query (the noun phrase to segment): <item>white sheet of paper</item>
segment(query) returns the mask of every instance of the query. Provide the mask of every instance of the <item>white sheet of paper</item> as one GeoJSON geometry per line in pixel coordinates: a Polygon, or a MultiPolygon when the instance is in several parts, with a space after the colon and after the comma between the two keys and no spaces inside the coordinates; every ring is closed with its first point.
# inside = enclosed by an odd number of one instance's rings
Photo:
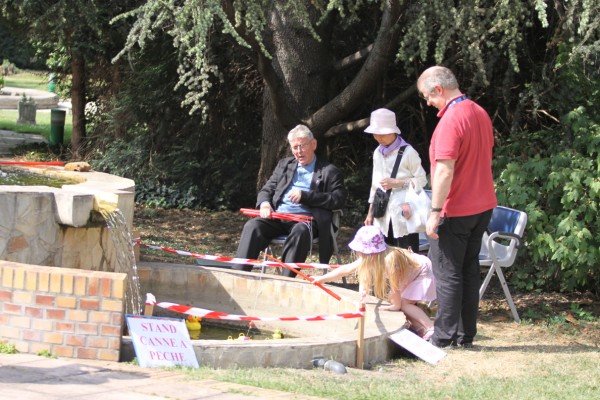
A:
{"type": "Polygon", "coordinates": [[[166,318],[146,316],[126,315],[126,319],[130,335],[133,343],[136,356],[141,367],[163,367],[182,366],[198,368],[199,366],[185,323],[183,319],[166,318]]]}
{"type": "Polygon", "coordinates": [[[390,334],[390,339],[416,356],[425,361],[431,364],[436,364],[447,355],[444,351],[424,340],[414,333],[407,329],[403,329],[396,333],[391,335],[390,334]]]}

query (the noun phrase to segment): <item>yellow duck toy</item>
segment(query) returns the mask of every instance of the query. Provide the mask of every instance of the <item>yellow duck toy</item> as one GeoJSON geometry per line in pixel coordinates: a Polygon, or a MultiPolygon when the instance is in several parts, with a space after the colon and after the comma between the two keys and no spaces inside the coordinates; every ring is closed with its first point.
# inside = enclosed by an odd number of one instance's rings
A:
{"type": "Polygon", "coordinates": [[[272,335],[272,338],[275,339],[283,339],[284,335],[282,331],[278,328],[276,328],[272,335]]]}
{"type": "Polygon", "coordinates": [[[185,323],[190,335],[190,339],[199,339],[201,330],[201,326],[200,321],[201,321],[201,317],[193,316],[194,315],[190,315],[186,318],[185,323]]]}

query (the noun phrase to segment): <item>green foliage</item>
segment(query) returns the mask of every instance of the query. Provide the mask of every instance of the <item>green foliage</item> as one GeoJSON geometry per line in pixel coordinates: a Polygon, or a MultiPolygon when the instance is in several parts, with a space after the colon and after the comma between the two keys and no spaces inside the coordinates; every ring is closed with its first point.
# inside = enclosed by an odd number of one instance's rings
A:
{"type": "MultiPolygon", "coordinates": [[[[155,36],[157,30],[164,29],[168,35],[172,36],[174,45],[178,50],[180,66],[177,70],[179,78],[176,86],[186,88],[185,98],[181,104],[191,106],[190,112],[201,110],[205,121],[207,117],[207,97],[215,81],[222,82],[223,78],[211,50],[211,38],[217,28],[234,39],[241,47],[250,48],[250,42],[255,43],[265,55],[269,55],[262,38],[269,20],[270,1],[261,0],[247,1],[234,0],[232,9],[228,9],[221,0],[186,1],[170,0],[148,0],[135,10],[126,12],[112,21],[116,22],[129,17],[136,17],[124,47],[114,60],[119,58],[136,46],[145,47],[155,36]],[[244,31],[243,37],[239,32],[244,31]]],[[[315,36],[317,35],[308,20],[308,12],[306,4],[301,1],[280,2],[283,11],[295,16],[315,36]]]]}
{"type": "Polygon", "coordinates": [[[28,42],[28,38],[16,27],[12,24],[10,19],[3,18],[0,10],[0,58],[4,57],[10,59],[14,64],[20,68],[27,68],[38,69],[44,67],[44,60],[36,56],[33,46],[28,42]]]}
{"type": "Polygon", "coordinates": [[[588,311],[583,309],[580,304],[575,303],[571,303],[570,307],[570,311],[577,319],[578,320],[589,322],[593,322],[598,320],[598,316],[594,316],[591,312],[588,311]]]}
{"type": "MultiPolygon", "coordinates": [[[[255,202],[255,173],[258,164],[257,149],[258,136],[255,131],[259,126],[256,114],[244,104],[255,101],[256,93],[249,93],[248,84],[242,85],[230,79],[223,85],[221,95],[211,99],[221,112],[213,114],[205,123],[199,116],[191,116],[181,105],[183,90],[172,90],[176,82],[176,57],[172,57],[174,49],[164,37],[158,37],[145,51],[130,59],[135,69],[127,71],[128,77],[114,103],[97,102],[97,108],[104,111],[90,117],[90,135],[95,147],[90,155],[95,168],[133,179],[136,183],[136,200],[149,206],[164,207],[208,207],[213,209],[245,207],[255,202]]],[[[232,55],[223,69],[225,75],[240,73],[240,60],[232,55]]],[[[250,83],[253,77],[246,75],[250,83]]]]}
{"type": "Polygon", "coordinates": [[[12,344],[7,343],[3,341],[0,341],[0,353],[5,354],[14,354],[18,353],[15,346],[12,344]]]}
{"type": "Polygon", "coordinates": [[[40,356],[48,358],[57,358],[56,356],[52,355],[52,353],[48,350],[42,350],[38,352],[37,355],[40,356]]]}
{"type": "Polygon", "coordinates": [[[518,267],[514,269],[511,282],[526,290],[537,288],[568,290],[579,288],[597,291],[600,283],[600,273],[598,261],[600,257],[600,224],[597,216],[600,206],[600,126],[582,106],[565,116],[563,127],[550,131],[516,133],[499,146],[497,190],[500,204],[524,210],[528,215],[525,246],[521,251],[524,255],[518,267]]]}

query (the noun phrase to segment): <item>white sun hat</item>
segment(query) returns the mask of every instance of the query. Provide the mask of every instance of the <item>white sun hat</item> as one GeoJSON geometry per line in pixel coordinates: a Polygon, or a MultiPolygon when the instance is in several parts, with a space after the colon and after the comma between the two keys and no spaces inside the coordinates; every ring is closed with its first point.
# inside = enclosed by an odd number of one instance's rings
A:
{"type": "Polygon", "coordinates": [[[394,112],[384,108],[375,110],[371,113],[370,124],[364,132],[371,134],[390,134],[394,133],[398,134],[402,133],[396,124],[396,117],[394,112]]]}

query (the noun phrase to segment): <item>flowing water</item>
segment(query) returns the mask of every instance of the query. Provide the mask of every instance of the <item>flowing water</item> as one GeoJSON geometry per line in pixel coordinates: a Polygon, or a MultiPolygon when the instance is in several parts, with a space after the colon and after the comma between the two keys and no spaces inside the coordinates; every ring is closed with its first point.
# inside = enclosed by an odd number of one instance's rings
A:
{"type": "Polygon", "coordinates": [[[125,314],[141,315],[142,303],[139,279],[135,257],[133,238],[122,213],[119,209],[109,209],[102,208],[100,211],[106,221],[109,230],[109,234],[115,247],[116,255],[115,259],[116,263],[114,272],[123,273],[127,274],[125,296],[125,314]]]}

